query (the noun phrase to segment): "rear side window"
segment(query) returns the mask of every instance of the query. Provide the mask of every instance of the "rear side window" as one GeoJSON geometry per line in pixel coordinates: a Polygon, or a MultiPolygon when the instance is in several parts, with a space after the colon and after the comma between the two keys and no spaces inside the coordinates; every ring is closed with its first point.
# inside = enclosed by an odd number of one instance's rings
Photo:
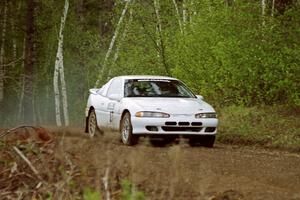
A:
{"type": "Polygon", "coordinates": [[[108,83],[107,83],[101,87],[97,92],[99,94],[103,96],[105,96],[106,90],[107,92],[108,83]]]}
{"type": "Polygon", "coordinates": [[[113,82],[111,83],[107,93],[107,96],[109,96],[113,94],[121,94],[122,90],[122,79],[118,78],[111,81],[113,82]]]}

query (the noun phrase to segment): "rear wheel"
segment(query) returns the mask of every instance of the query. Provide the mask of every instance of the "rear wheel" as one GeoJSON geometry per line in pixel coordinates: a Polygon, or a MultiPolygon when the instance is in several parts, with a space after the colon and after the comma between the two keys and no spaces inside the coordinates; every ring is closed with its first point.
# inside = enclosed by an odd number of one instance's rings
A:
{"type": "Polygon", "coordinates": [[[97,125],[97,120],[95,110],[91,110],[89,115],[88,118],[88,132],[91,138],[95,137],[96,135],[100,134],[100,131],[97,125]]]}
{"type": "Polygon", "coordinates": [[[130,113],[128,113],[128,112],[124,114],[121,120],[121,124],[120,129],[121,139],[123,143],[124,144],[129,146],[137,144],[138,140],[138,136],[132,134],[132,126],[131,122],[130,113]]]}

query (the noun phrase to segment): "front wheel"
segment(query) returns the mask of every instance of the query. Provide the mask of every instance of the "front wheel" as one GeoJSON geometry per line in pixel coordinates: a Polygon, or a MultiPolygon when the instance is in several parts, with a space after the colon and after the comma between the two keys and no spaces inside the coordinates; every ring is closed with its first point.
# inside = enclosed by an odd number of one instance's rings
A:
{"type": "Polygon", "coordinates": [[[138,136],[132,134],[132,126],[130,116],[130,112],[129,114],[128,112],[124,114],[121,120],[120,132],[122,141],[123,143],[124,144],[129,146],[137,144],[138,140],[138,136]]]}
{"type": "Polygon", "coordinates": [[[202,139],[201,144],[202,146],[212,148],[214,145],[215,139],[215,135],[206,135],[203,137],[203,141],[202,139]]]}

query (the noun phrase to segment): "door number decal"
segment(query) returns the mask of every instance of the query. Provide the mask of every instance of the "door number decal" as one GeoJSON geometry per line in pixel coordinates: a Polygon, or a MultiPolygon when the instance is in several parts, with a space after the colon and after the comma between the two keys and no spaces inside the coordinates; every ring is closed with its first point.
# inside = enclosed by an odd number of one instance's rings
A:
{"type": "Polygon", "coordinates": [[[111,123],[113,120],[113,111],[111,111],[110,114],[109,122],[111,123]]]}
{"type": "Polygon", "coordinates": [[[111,102],[109,103],[108,104],[107,110],[111,111],[114,110],[115,105],[116,104],[111,102]]]}

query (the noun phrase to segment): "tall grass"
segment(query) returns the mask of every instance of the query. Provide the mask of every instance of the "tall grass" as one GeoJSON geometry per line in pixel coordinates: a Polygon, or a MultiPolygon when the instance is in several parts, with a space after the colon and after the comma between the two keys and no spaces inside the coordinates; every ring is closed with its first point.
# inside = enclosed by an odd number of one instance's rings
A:
{"type": "Polygon", "coordinates": [[[294,108],[280,105],[282,106],[271,106],[253,107],[231,106],[220,109],[220,122],[218,140],[223,143],[237,144],[258,145],[268,147],[272,147],[296,150],[300,151],[300,110],[294,108]]]}

